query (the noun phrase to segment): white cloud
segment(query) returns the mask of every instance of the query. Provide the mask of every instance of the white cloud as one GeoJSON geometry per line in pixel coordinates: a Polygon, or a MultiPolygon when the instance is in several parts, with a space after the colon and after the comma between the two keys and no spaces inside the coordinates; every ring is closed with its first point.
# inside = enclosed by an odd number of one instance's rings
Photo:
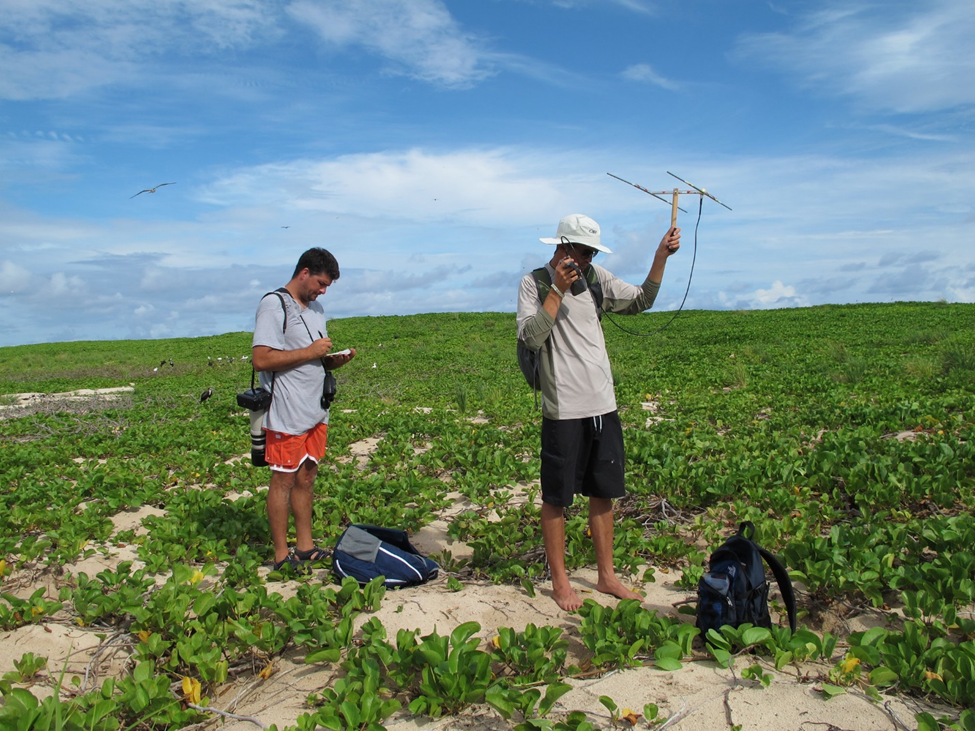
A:
{"type": "Polygon", "coordinates": [[[359,46],[378,54],[394,64],[393,70],[425,81],[438,83],[450,87],[467,87],[491,74],[473,36],[462,31],[441,0],[360,0],[353,4],[340,0],[299,0],[288,7],[289,14],[297,20],[312,26],[324,41],[337,47],[359,46]]]}
{"type": "Polygon", "coordinates": [[[22,101],[23,100],[64,97],[93,86],[110,84],[130,77],[133,68],[123,61],[106,59],[93,52],[80,49],[29,51],[16,50],[6,45],[0,45],[0,66],[6,70],[0,78],[0,98],[22,101]]]}
{"type": "Polygon", "coordinates": [[[622,76],[628,80],[652,84],[668,90],[675,90],[679,87],[676,83],[662,76],[658,73],[648,64],[644,63],[631,65],[622,72],[622,76]]]}
{"type": "MultiPolygon", "coordinates": [[[[0,141],[0,166],[9,170],[13,168],[30,169],[37,175],[40,170],[44,176],[64,178],[68,177],[63,171],[79,162],[78,147],[73,143],[61,140],[48,139],[26,134],[12,135],[0,141]]],[[[0,98],[3,98],[4,79],[0,74],[0,98]]],[[[0,68],[4,67],[0,58],[0,68]]]]}
{"type": "Polygon", "coordinates": [[[56,272],[51,277],[49,286],[47,291],[43,292],[44,296],[64,298],[62,297],[75,297],[83,295],[85,286],[84,281],[79,277],[74,275],[70,276],[66,275],[62,272],[56,272]]]}
{"type": "Polygon", "coordinates": [[[552,4],[558,7],[569,9],[587,6],[597,5],[609,2],[631,11],[643,14],[655,14],[654,4],[643,0],[552,0],[552,4]]]}
{"type": "Polygon", "coordinates": [[[795,286],[785,285],[780,281],[775,281],[768,290],[757,289],[752,298],[756,306],[761,308],[765,308],[781,306],[785,302],[789,303],[789,306],[808,306],[809,302],[805,297],[798,296],[795,286]]]}
{"type": "Polygon", "coordinates": [[[427,152],[421,149],[343,156],[328,160],[304,160],[244,169],[214,183],[203,193],[206,201],[222,205],[252,205],[273,202],[298,211],[318,211],[376,219],[405,220],[415,222],[437,220],[479,225],[510,226],[513,222],[535,220],[540,210],[550,209],[566,199],[565,189],[573,187],[572,179],[559,180],[557,171],[549,167],[547,176],[535,171],[558,161],[532,152],[499,148],[488,150],[462,150],[444,153],[427,152]]]}
{"type": "Polygon", "coordinates": [[[871,128],[893,136],[916,140],[942,142],[953,142],[957,141],[957,137],[953,135],[937,134],[926,133],[902,128],[897,126],[883,124],[885,125],[876,125],[871,128]]]}
{"type": "Polygon", "coordinates": [[[739,39],[737,53],[741,58],[757,60],[775,69],[788,70],[802,78],[804,83],[825,92],[847,95],[865,107],[898,112],[928,112],[952,109],[975,102],[975,85],[966,81],[975,78],[975,56],[971,52],[971,40],[975,35],[975,4],[950,0],[936,0],[935,2],[897,6],[888,4],[851,6],[843,10],[827,9],[809,14],[800,28],[792,33],[770,33],[746,35],[739,39]]]}
{"type": "Polygon", "coordinates": [[[20,100],[64,97],[90,88],[134,80],[157,59],[176,54],[212,54],[226,49],[251,45],[259,39],[279,35],[275,5],[257,0],[34,0],[28,1],[0,0],[4,21],[0,28],[0,98],[20,100]]]}
{"type": "Polygon", "coordinates": [[[27,269],[17,264],[5,259],[0,265],[0,296],[7,294],[19,293],[27,290],[30,286],[31,272],[27,269]]]}
{"type": "Polygon", "coordinates": [[[795,287],[791,285],[786,285],[781,281],[774,281],[768,289],[757,289],[751,292],[736,293],[731,296],[725,292],[719,292],[719,296],[725,306],[740,309],[770,309],[786,307],[805,307],[811,305],[807,296],[799,295],[795,287]]]}

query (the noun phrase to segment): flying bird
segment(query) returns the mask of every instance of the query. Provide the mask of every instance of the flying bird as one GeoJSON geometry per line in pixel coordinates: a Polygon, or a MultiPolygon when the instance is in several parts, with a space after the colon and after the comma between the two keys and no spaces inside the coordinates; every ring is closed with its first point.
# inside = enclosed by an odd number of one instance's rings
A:
{"type": "Polygon", "coordinates": [[[160,184],[152,188],[142,190],[130,197],[130,199],[135,197],[143,193],[156,193],[157,189],[164,186],[169,185],[175,184],[175,181],[170,183],[166,183],[160,184]]]}
{"type": "Polygon", "coordinates": [[[209,387],[201,394],[200,401],[202,403],[209,399],[213,395],[213,391],[212,387],[209,387]]]}

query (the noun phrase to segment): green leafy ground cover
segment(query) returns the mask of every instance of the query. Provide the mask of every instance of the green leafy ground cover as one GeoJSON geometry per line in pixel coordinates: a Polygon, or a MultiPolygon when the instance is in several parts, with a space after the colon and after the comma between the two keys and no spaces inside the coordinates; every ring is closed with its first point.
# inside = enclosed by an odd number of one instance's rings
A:
{"type": "MultiPolygon", "coordinates": [[[[629,496],[618,504],[617,566],[651,580],[654,568],[680,567],[689,592],[703,571],[708,551],[741,519],[756,523],[759,541],[781,555],[801,585],[802,630],[746,628],[700,640],[688,624],[624,601],[614,610],[587,603],[578,629],[588,671],[650,663],[670,671],[702,658],[725,665],[752,651],[778,668],[820,658],[836,664],[823,686],[825,696],[854,688],[875,698],[894,692],[947,703],[956,728],[974,729],[975,657],[975,547],[973,429],[975,418],[975,306],[909,303],[751,312],[686,312],[662,334],[637,339],[605,325],[626,437],[629,496]],[[884,626],[839,638],[824,628],[824,616],[865,611],[887,616],[884,626]]],[[[524,728],[584,729],[593,719],[546,717],[578,667],[567,666],[562,633],[546,626],[506,631],[485,648],[474,622],[443,635],[387,634],[375,617],[355,633],[354,619],[380,605],[382,587],[305,585],[287,601],[256,570],[270,558],[262,496],[268,473],[248,465],[247,416],[233,399],[249,382],[249,333],[195,339],[51,344],[0,349],[0,406],[13,394],[134,385],[134,393],[117,402],[68,403],[4,410],[0,430],[0,631],[46,622],[70,622],[132,647],[126,674],[91,687],[25,656],[1,683],[0,728],[177,728],[214,717],[203,709],[225,683],[270,671],[279,655],[299,648],[311,662],[340,665],[342,678],[310,701],[299,728],[377,728],[400,707],[435,717],[484,701],[524,728]],[[142,566],[126,563],[96,576],[61,574],[64,566],[106,549],[112,544],[134,546],[142,566]],[[144,521],[148,533],[113,534],[112,515],[145,504],[160,510],[144,521]],[[63,692],[39,701],[29,683],[46,670],[63,692]],[[33,589],[26,577],[56,575],[58,590],[33,589]],[[210,386],[215,396],[202,404],[198,395],[210,386]]],[[[510,501],[515,483],[537,478],[540,419],[514,360],[514,315],[486,313],[344,319],[329,323],[337,347],[356,346],[360,356],[338,374],[340,393],[333,412],[327,471],[315,505],[315,530],[326,545],[351,521],[420,529],[448,502],[447,490],[461,492],[474,506],[453,519],[449,533],[474,551],[466,563],[439,556],[456,588],[474,578],[521,585],[529,593],[544,577],[537,508],[510,501]],[[347,459],[350,444],[367,437],[382,437],[364,465],[347,459]]],[[[577,568],[594,562],[581,505],[569,511],[567,564],[577,568]]],[[[628,327],[648,333],[670,318],[663,312],[625,319],[628,327]]],[[[770,676],[755,664],[742,675],[766,685],[770,676]]],[[[923,729],[939,727],[930,713],[916,719],[923,729]]],[[[647,708],[646,724],[662,722],[647,708]]]]}

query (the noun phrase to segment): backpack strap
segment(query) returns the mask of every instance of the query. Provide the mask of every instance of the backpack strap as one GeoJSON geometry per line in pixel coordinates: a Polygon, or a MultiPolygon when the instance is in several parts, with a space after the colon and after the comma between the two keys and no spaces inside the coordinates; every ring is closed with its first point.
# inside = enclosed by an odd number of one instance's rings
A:
{"type": "Polygon", "coordinates": [[[287,310],[285,301],[282,293],[291,294],[285,287],[281,287],[272,292],[266,293],[263,298],[273,294],[273,295],[277,296],[281,303],[283,312],[283,319],[282,332],[286,334],[287,328],[287,310]]]}
{"type": "Polygon", "coordinates": [[[793,634],[796,632],[797,625],[796,616],[796,602],[793,588],[791,580],[786,569],[780,561],[770,552],[761,546],[757,546],[760,554],[772,571],[780,590],[787,609],[789,620],[790,628],[793,634]]]}
{"type": "Polygon", "coordinates": [[[739,526],[737,534],[745,539],[754,541],[754,537],[756,534],[757,530],[754,524],[750,521],[743,521],[739,526]]]}
{"type": "Polygon", "coordinates": [[[533,270],[532,275],[536,282],[538,290],[538,295],[540,303],[544,304],[552,285],[552,281],[547,268],[543,266],[533,270]]]}
{"type": "Polygon", "coordinates": [[[589,285],[589,289],[592,295],[597,312],[597,318],[601,321],[604,311],[602,307],[603,301],[603,292],[601,283],[599,280],[594,267],[591,264],[586,271],[586,277],[589,285]]]}

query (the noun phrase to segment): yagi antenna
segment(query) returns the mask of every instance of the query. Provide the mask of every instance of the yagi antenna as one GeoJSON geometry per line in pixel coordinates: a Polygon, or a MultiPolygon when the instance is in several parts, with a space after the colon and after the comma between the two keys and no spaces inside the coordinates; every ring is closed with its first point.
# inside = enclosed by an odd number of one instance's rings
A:
{"type": "Polygon", "coordinates": [[[667,171],[670,175],[686,185],[690,186],[694,190],[680,190],[676,188],[670,191],[651,191],[637,184],[633,183],[611,173],[607,173],[607,175],[638,189],[666,203],[671,203],[671,229],[676,226],[678,210],[688,212],[678,206],[679,195],[688,195],[692,194],[710,198],[730,211],[732,209],[703,188],[700,188],[672,173],[667,171]],[[671,196],[670,202],[662,196],[671,196]]]}
{"type": "MultiPolygon", "coordinates": [[[[698,195],[700,202],[698,216],[698,226],[700,222],[704,197],[710,198],[730,211],[730,207],[720,201],[713,195],[704,189],[700,188],[668,171],[670,175],[686,185],[690,186],[694,190],[682,190],[675,188],[670,191],[651,191],[637,184],[633,183],[608,172],[607,175],[638,189],[666,203],[671,203],[671,230],[676,227],[678,210],[688,212],[678,206],[678,199],[680,195],[698,195]],[[669,201],[662,196],[672,196],[669,201]]],[[[640,333],[631,331],[621,326],[605,313],[611,322],[626,333],[642,337],[649,337],[658,333],[667,328],[674,320],[682,310],[688,295],[695,266],[697,250],[697,224],[694,229],[694,254],[691,261],[691,268],[683,299],[679,307],[672,317],[661,327],[651,333],[640,333]]]]}

